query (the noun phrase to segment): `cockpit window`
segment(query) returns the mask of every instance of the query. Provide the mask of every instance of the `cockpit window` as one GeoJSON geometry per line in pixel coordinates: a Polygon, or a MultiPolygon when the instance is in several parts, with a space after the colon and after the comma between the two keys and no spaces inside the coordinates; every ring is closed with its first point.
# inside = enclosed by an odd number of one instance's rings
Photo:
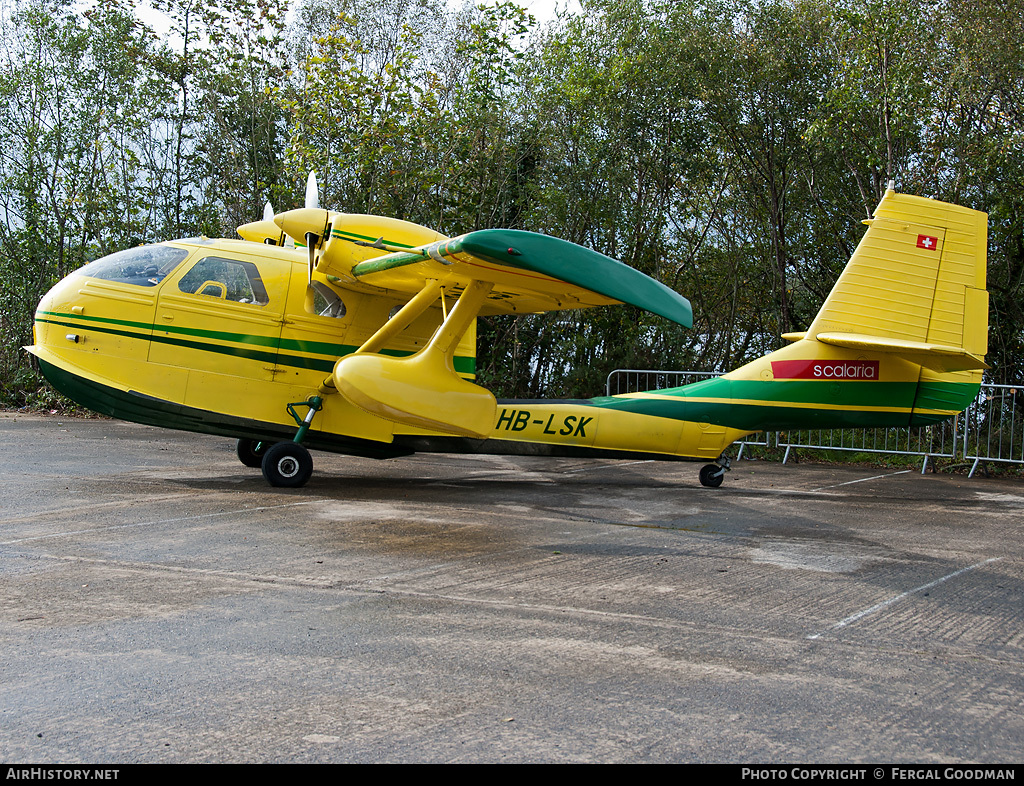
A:
{"type": "Polygon", "coordinates": [[[260,305],[265,305],[270,301],[267,292],[257,267],[251,262],[212,257],[207,257],[197,262],[180,280],[178,286],[182,292],[236,302],[260,305]]]}
{"type": "Polygon", "coordinates": [[[103,280],[148,287],[156,286],[180,263],[190,254],[189,250],[163,245],[149,245],[121,251],[101,258],[79,269],[76,274],[103,280]]]}

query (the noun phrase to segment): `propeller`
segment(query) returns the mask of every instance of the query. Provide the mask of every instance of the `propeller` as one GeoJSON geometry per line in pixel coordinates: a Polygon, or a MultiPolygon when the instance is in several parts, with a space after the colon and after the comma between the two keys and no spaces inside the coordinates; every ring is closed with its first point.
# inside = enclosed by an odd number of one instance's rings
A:
{"type": "Polygon", "coordinates": [[[303,208],[289,211],[274,216],[274,222],[287,236],[305,244],[308,256],[308,275],[311,283],[316,266],[317,251],[321,250],[325,240],[330,238],[330,225],[331,215],[328,211],[319,207],[319,190],[315,172],[311,171],[307,178],[303,208]]]}
{"type": "MultiPolygon", "coordinates": [[[[311,210],[319,210],[319,191],[315,171],[310,171],[307,178],[304,200],[304,209],[311,210]]],[[[307,231],[305,235],[308,257],[308,270],[309,280],[311,284],[316,265],[316,249],[324,235],[318,235],[311,231],[307,231]]],[[[328,233],[330,228],[325,226],[328,233]]]]}
{"type": "Polygon", "coordinates": [[[285,245],[288,239],[274,221],[274,210],[269,200],[265,205],[262,220],[248,223],[237,227],[237,233],[245,240],[279,246],[285,245]]]}
{"type": "Polygon", "coordinates": [[[278,214],[272,220],[290,238],[307,247],[309,282],[313,284],[313,275],[317,270],[335,277],[351,281],[356,280],[350,270],[361,261],[390,253],[419,251],[420,246],[448,238],[435,231],[403,220],[387,217],[329,211],[319,206],[319,191],[315,173],[311,172],[307,178],[304,207],[278,214]]]}

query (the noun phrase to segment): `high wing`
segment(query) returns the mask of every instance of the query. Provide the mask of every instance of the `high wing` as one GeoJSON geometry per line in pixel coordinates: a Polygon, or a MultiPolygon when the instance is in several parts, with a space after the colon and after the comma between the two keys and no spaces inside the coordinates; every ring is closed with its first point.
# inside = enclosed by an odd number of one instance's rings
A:
{"type": "Polygon", "coordinates": [[[620,262],[568,241],[535,233],[504,229],[475,231],[452,239],[412,223],[384,217],[334,213],[330,211],[302,209],[281,214],[274,219],[288,235],[305,244],[309,235],[325,239],[311,261],[311,271],[349,283],[357,282],[414,296],[430,280],[443,281],[448,291],[460,291],[474,281],[487,281],[493,285],[480,310],[481,315],[541,312],[628,303],[691,328],[693,312],[687,300],[661,283],[620,262]]]}
{"type": "Polygon", "coordinates": [[[618,261],[569,242],[536,233],[504,229],[475,231],[452,239],[421,226],[393,218],[340,213],[309,207],[280,214],[272,220],[289,236],[308,248],[310,282],[323,275],[343,288],[408,294],[409,301],[354,353],[338,360],[331,382],[351,402],[372,414],[414,427],[483,438],[492,431],[496,409],[496,398],[487,390],[457,376],[452,359],[459,342],[478,315],[536,313],[620,303],[630,304],[690,327],[693,313],[687,300],[663,284],[618,261]],[[458,294],[458,302],[424,348],[407,358],[384,355],[380,351],[441,296],[458,294]]]}
{"type": "Polygon", "coordinates": [[[426,278],[453,278],[461,282],[490,281],[494,286],[481,313],[517,313],[582,308],[613,303],[628,303],[692,328],[692,312],[688,301],[661,283],[620,262],[585,248],[557,238],[518,230],[495,229],[472,232],[451,240],[440,241],[410,252],[391,254],[357,264],[350,272],[357,280],[399,289],[418,290],[426,278]]]}

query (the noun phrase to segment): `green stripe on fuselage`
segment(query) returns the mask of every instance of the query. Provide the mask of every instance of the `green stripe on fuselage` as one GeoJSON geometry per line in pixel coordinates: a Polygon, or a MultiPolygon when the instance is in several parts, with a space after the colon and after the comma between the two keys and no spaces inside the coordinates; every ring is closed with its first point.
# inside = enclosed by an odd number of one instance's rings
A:
{"type": "Polygon", "coordinates": [[[964,409],[976,396],[980,385],[968,383],[928,382],[919,386],[929,394],[922,397],[917,382],[768,380],[734,380],[721,377],[681,387],[627,396],[601,397],[589,401],[594,406],[680,420],[712,423],[742,430],[763,431],[798,428],[895,426],[926,425],[947,419],[950,414],[927,412],[910,415],[913,408],[954,412],[964,409]]]}
{"type": "MultiPolygon", "coordinates": [[[[88,329],[103,333],[159,343],[186,347],[203,351],[248,358],[262,362],[276,363],[285,366],[331,372],[338,358],[355,352],[358,348],[354,345],[302,340],[284,339],[268,336],[188,328],[112,319],[54,312],[37,312],[36,321],[68,328],[88,329]],[[326,358],[312,358],[294,354],[289,351],[326,355],[326,358]],[[231,346],[222,342],[229,342],[244,346],[231,346]],[[39,317],[40,313],[52,318],[39,317]]],[[[457,373],[475,374],[475,357],[457,356],[453,359],[457,373]]],[[[396,357],[403,357],[415,354],[411,351],[390,350],[384,349],[380,354],[396,357]]]]}
{"type": "MultiPolygon", "coordinates": [[[[39,364],[44,375],[57,390],[82,405],[96,412],[134,422],[167,428],[239,438],[273,441],[291,441],[295,433],[295,425],[258,421],[191,407],[102,384],[76,375],[40,359],[39,364]]],[[[411,449],[385,442],[379,442],[320,431],[314,428],[307,431],[303,443],[307,447],[372,458],[382,459],[411,454],[411,449]]]]}

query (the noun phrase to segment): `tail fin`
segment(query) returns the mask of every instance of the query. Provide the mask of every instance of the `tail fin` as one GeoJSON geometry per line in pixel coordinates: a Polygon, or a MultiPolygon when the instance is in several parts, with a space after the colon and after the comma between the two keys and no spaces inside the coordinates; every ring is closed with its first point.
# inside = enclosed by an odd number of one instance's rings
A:
{"type": "Polygon", "coordinates": [[[865,235],[805,337],[838,347],[893,354],[939,373],[987,369],[983,359],[987,348],[988,294],[985,289],[987,234],[987,214],[962,207],[888,190],[879,205],[865,235]]]}
{"type": "MultiPolygon", "coordinates": [[[[987,215],[978,211],[888,190],[882,200],[861,243],[806,333],[785,335],[793,343],[726,375],[714,391],[731,399],[732,406],[720,420],[725,425],[756,430],[858,426],[904,426],[937,423],[959,413],[975,399],[986,364],[988,295],[985,289],[987,232],[987,215]]],[[[695,387],[691,395],[711,393],[695,387]]]]}

